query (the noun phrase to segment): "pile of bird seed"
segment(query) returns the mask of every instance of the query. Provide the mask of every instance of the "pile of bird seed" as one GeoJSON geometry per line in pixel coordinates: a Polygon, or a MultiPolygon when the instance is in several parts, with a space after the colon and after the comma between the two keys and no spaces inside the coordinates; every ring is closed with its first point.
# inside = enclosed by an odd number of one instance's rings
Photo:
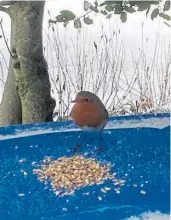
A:
{"type": "Polygon", "coordinates": [[[106,165],[102,165],[96,161],[95,160],[94,158],[86,158],[82,156],[76,155],[77,156],[67,157],[62,157],[56,160],[52,160],[51,158],[45,158],[40,168],[41,169],[34,169],[33,172],[38,175],[38,179],[46,184],[50,183],[55,194],[59,196],[69,195],[74,194],[75,190],[79,189],[83,187],[92,185],[96,184],[100,184],[104,183],[105,180],[110,180],[114,182],[116,186],[118,182],[118,181],[113,174],[110,173],[111,165],[110,163],[106,165]]]}

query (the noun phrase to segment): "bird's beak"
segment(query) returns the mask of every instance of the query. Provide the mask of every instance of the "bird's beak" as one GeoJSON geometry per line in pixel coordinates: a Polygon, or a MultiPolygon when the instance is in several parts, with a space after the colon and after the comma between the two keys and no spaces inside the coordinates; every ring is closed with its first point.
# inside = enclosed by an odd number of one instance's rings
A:
{"type": "Polygon", "coordinates": [[[71,103],[75,103],[76,101],[77,100],[72,100],[71,103]]]}

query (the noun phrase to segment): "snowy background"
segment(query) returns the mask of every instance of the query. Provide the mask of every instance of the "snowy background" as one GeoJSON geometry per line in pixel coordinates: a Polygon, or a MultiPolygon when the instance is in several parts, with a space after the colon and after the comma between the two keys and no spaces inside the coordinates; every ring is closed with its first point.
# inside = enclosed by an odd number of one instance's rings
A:
{"type": "MultiPolygon", "coordinates": [[[[68,104],[73,97],[81,88],[80,78],[82,74],[86,73],[83,80],[83,88],[97,93],[109,109],[112,103],[119,112],[124,102],[124,95],[135,107],[135,100],[141,101],[140,93],[144,95],[147,102],[150,100],[155,108],[159,108],[159,111],[169,111],[169,106],[168,87],[166,97],[161,101],[161,97],[165,93],[162,89],[166,71],[168,70],[170,76],[170,51],[171,35],[170,28],[166,25],[162,19],[158,18],[152,20],[146,17],[144,12],[140,13],[128,14],[128,18],[126,23],[122,23],[117,15],[113,16],[112,19],[104,19],[103,15],[91,15],[95,23],[89,26],[84,25],[79,33],[73,26],[72,21],[65,29],[62,24],[55,25],[55,32],[49,26],[48,19],[54,19],[63,9],[72,10],[78,17],[84,13],[83,6],[83,0],[75,0],[71,1],[63,0],[56,2],[52,0],[48,0],[46,3],[43,26],[44,46],[44,50],[45,56],[48,62],[50,77],[52,84],[52,95],[57,101],[56,110],[63,116],[67,115],[71,108],[68,104]],[[112,84],[108,85],[102,78],[99,80],[100,90],[97,86],[98,76],[103,76],[104,72],[100,66],[101,63],[105,63],[106,56],[110,57],[112,61],[117,60],[118,68],[114,70],[116,76],[115,79],[116,88],[109,100],[108,99],[110,93],[113,89],[112,84]],[[64,77],[67,77],[68,82],[65,84],[66,90],[60,95],[59,93],[60,87],[64,86],[64,77]],[[145,72],[149,66],[151,78],[149,81],[145,72]],[[99,52],[97,57],[95,53],[94,42],[97,44],[99,52]],[[83,64],[85,56],[90,57],[86,66],[83,64]],[[66,108],[64,105],[61,109],[59,102],[60,99],[65,102],[66,108]],[[141,81],[141,86],[134,80],[138,76],[141,81]],[[102,35],[106,37],[107,41],[102,43],[102,35]],[[59,61],[57,58],[57,50],[63,51],[59,53],[59,61]],[[138,62],[138,67],[135,66],[135,61],[138,62]],[[93,59],[93,66],[89,67],[93,59]],[[102,61],[99,57],[103,54],[102,61]],[[118,53],[121,47],[121,54],[118,53]],[[64,71],[65,76],[61,77],[64,71]],[[60,80],[56,83],[59,76],[60,80]],[[112,35],[115,31],[115,37],[112,35]],[[142,85],[142,91],[139,90],[142,85]],[[159,107],[166,106],[163,108],[159,107]]],[[[2,65],[0,73],[0,99],[2,99],[3,88],[7,73],[7,66],[9,59],[9,55],[3,37],[0,40],[0,58],[2,65]]],[[[0,18],[3,18],[3,27],[7,38],[10,39],[10,20],[8,16],[0,11],[0,18]]],[[[112,67],[108,68],[106,75],[107,80],[111,79],[111,75],[112,67]]]]}
{"type": "MultiPolygon", "coordinates": [[[[126,23],[121,23],[117,17],[114,17],[110,20],[105,20],[102,16],[98,16],[94,17],[94,24],[88,27],[84,27],[81,31],[82,36],[89,40],[86,46],[87,51],[93,45],[94,41],[99,42],[102,32],[101,28],[103,24],[104,26],[103,32],[110,38],[111,32],[120,30],[119,42],[123,42],[124,46],[125,55],[125,59],[123,68],[128,78],[133,76],[134,72],[133,64],[132,59],[132,54],[138,58],[140,52],[140,48],[142,48],[142,42],[144,42],[144,50],[146,54],[147,62],[151,64],[155,51],[156,42],[162,44],[163,51],[167,51],[169,43],[171,42],[171,35],[170,28],[164,24],[162,19],[156,19],[152,22],[150,18],[145,18],[145,13],[136,13],[132,15],[129,15],[126,23]],[[160,43],[162,42],[167,42],[164,44],[160,43]]],[[[51,17],[53,19],[61,10],[66,9],[73,11],[78,16],[83,13],[83,0],[62,0],[54,1],[50,0],[46,2],[44,21],[43,26],[44,42],[44,46],[48,45],[47,41],[48,41],[47,34],[48,30],[48,21],[51,17]],[[51,14],[49,16],[48,10],[51,14]]],[[[77,38],[77,30],[73,29],[73,25],[71,22],[65,29],[62,25],[58,25],[58,31],[61,42],[72,48],[72,40],[75,42],[77,38]]],[[[0,72],[0,78],[5,82],[7,74],[7,67],[5,61],[8,65],[9,59],[9,54],[3,39],[2,37],[0,40],[0,60],[2,64],[2,68],[0,72]]],[[[169,215],[163,214],[159,212],[152,213],[144,213],[140,216],[133,216],[128,219],[130,220],[168,220],[170,219],[169,215]]],[[[57,70],[53,48],[52,49],[52,58],[48,53],[48,49],[45,53],[48,63],[50,73],[52,76],[56,74],[57,70]]],[[[0,12],[0,19],[3,18],[3,27],[7,38],[10,39],[10,20],[8,16],[2,12],[0,12]]],[[[74,78],[74,69],[72,65],[68,59],[69,66],[69,70],[74,78]]],[[[0,80],[0,101],[3,93],[3,84],[0,80]]],[[[59,95],[55,92],[53,92],[53,95],[57,100],[59,95]]],[[[53,39],[53,35],[48,35],[52,39],[53,39]]],[[[122,90],[120,90],[120,94],[122,97],[122,90]]],[[[75,93],[74,89],[72,95],[75,93]]],[[[143,68],[139,71],[143,71],[143,68]]],[[[74,54],[73,57],[74,60],[74,54]]]]}

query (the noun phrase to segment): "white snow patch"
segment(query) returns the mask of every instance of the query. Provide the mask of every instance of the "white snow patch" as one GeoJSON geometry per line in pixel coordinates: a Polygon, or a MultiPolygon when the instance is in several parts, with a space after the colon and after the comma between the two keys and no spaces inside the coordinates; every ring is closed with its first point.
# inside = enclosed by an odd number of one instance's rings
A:
{"type": "Polygon", "coordinates": [[[143,213],[139,216],[132,216],[129,218],[123,220],[170,220],[170,215],[161,213],[162,212],[157,211],[155,212],[149,212],[143,213]]]}
{"type": "Polygon", "coordinates": [[[162,129],[170,125],[170,118],[168,117],[165,117],[161,118],[154,118],[142,119],[138,119],[140,120],[135,119],[131,121],[132,120],[128,120],[114,121],[109,121],[106,127],[106,129],[108,128],[113,129],[130,128],[138,128],[143,127],[147,128],[147,127],[151,128],[155,128],[162,129]]]}
{"type": "MultiPolygon", "coordinates": [[[[170,125],[170,118],[168,117],[165,117],[161,118],[155,118],[141,119],[123,120],[109,121],[106,126],[104,130],[108,132],[111,132],[106,130],[110,129],[115,129],[134,128],[142,128],[140,127],[149,128],[147,127],[152,128],[162,129],[170,125]]],[[[34,126],[28,129],[22,129],[22,127],[14,130],[15,134],[8,134],[10,135],[2,134],[0,136],[0,140],[4,140],[9,139],[22,137],[31,136],[43,134],[55,133],[64,132],[72,132],[80,130],[79,128],[75,128],[72,124],[65,127],[64,126],[58,127],[57,126],[56,130],[53,128],[46,128],[42,129],[42,127],[36,127],[36,130],[34,126]]]]}

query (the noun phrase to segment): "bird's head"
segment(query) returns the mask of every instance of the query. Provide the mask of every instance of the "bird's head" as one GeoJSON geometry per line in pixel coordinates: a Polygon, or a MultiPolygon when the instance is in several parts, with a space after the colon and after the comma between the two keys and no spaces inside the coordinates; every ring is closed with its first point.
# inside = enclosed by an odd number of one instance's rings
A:
{"type": "Polygon", "coordinates": [[[90,103],[99,102],[100,100],[96,95],[90,92],[86,91],[83,91],[79,92],[76,96],[75,100],[72,101],[72,103],[90,103]]]}

